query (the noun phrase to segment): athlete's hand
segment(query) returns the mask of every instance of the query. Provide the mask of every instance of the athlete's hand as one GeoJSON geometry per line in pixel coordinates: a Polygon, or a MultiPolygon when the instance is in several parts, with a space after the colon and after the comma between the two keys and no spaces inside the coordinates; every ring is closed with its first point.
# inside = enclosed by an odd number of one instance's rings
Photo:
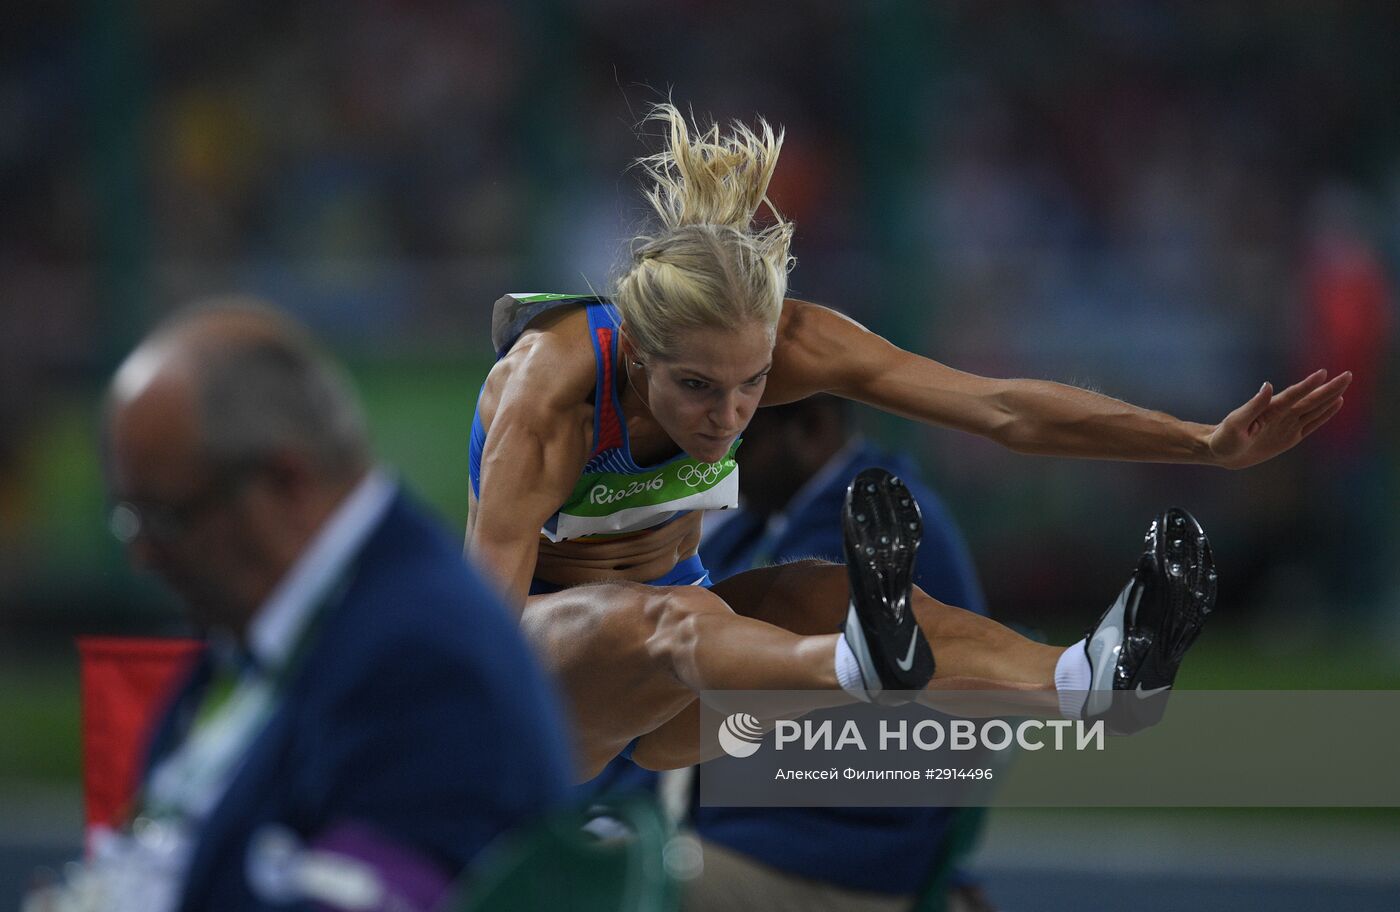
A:
{"type": "Polygon", "coordinates": [[[1255,396],[1225,417],[1210,433],[1207,439],[1213,463],[1227,468],[1240,469],[1258,464],[1290,449],[1336,414],[1343,404],[1342,395],[1351,382],[1352,374],[1347,371],[1328,381],[1326,370],[1320,370],[1275,395],[1270,384],[1266,382],[1255,396]]]}

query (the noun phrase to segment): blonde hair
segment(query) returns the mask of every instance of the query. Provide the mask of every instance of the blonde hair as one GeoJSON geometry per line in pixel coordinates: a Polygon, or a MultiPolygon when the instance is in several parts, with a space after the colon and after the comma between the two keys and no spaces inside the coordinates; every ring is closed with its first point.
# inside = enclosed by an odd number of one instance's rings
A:
{"type": "Polygon", "coordinates": [[[757,131],[735,121],[726,135],[716,123],[704,130],[690,124],[673,104],[654,105],[647,119],[665,127],[666,149],[637,160],[652,185],[645,195],[662,222],[659,231],[632,239],[630,264],[615,285],[614,298],[629,336],[643,355],[666,358],[676,355],[677,330],[698,327],[732,327],[752,321],[775,330],[786,292],[787,274],[793,262],[788,250],[794,226],[780,215],[766,195],[784,137],[760,118],[757,131]],[[752,223],[759,208],[766,204],[775,222],[759,229],[752,223]]]}

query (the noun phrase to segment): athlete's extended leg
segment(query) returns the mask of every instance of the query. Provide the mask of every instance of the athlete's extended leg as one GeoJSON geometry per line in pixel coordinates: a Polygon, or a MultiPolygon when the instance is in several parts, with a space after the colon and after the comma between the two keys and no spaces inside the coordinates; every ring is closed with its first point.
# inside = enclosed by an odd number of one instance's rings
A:
{"type": "MultiPolygon", "coordinates": [[[[1128,733],[1158,722],[1182,658],[1199,634],[1214,605],[1217,583],[1211,548],[1200,524],[1187,511],[1172,507],[1153,520],[1144,539],[1144,547],[1128,583],[1085,640],[1068,649],[1035,643],[988,619],[938,602],[910,586],[909,605],[932,646],[936,664],[928,689],[1023,691],[1006,698],[1025,708],[1058,706],[1066,715],[1108,719],[1111,728],[1128,733]],[[1081,678],[1051,704],[1023,692],[1062,690],[1075,676],[1081,678]],[[1113,691],[1133,691],[1133,700],[1109,700],[1113,691]],[[1083,675],[1066,675],[1066,668],[1079,663],[1083,675]],[[1123,712],[1109,713],[1110,702],[1127,707],[1123,712]]],[[[812,560],[740,574],[715,589],[736,611],[795,632],[817,632],[839,623],[844,610],[839,594],[844,569],[812,560]]],[[[847,509],[847,554],[853,565],[861,557],[849,531],[854,519],[847,509]]],[[[856,572],[850,572],[853,591],[859,589],[856,572]]]]}
{"type": "MultiPolygon", "coordinates": [[[[1185,511],[1173,508],[1154,520],[1145,539],[1144,550],[1128,584],[1087,639],[1067,649],[1035,643],[988,619],[934,600],[915,587],[910,601],[936,656],[936,669],[923,701],[961,715],[997,715],[1013,711],[1105,718],[1111,730],[1128,734],[1158,721],[1182,657],[1198,635],[1215,602],[1216,574],[1209,545],[1199,523],[1185,511]],[[1059,689],[1064,669],[1078,661],[1083,667],[1082,681],[1066,694],[1059,689]],[[974,702],[966,692],[975,690],[996,691],[974,702]]],[[[737,612],[798,633],[817,633],[840,623],[847,610],[840,596],[846,568],[818,561],[804,561],[742,573],[714,588],[737,612]]],[[[698,705],[690,707],[638,742],[635,756],[641,764],[660,769],[683,764],[697,753],[698,705]]]]}

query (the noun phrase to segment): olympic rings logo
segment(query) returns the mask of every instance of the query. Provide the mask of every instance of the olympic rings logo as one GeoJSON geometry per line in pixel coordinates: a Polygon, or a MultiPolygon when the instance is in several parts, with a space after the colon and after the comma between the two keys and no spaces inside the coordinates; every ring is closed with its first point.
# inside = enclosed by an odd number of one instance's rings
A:
{"type": "Polygon", "coordinates": [[[694,464],[682,466],[677,473],[678,479],[690,487],[711,486],[718,480],[725,468],[725,463],[723,461],[709,464],[694,464]]]}

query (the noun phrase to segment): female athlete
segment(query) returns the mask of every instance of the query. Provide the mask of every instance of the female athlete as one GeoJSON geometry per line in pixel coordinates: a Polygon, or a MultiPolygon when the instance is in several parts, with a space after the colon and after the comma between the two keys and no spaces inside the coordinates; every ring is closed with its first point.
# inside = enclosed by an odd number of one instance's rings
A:
{"type": "MultiPolygon", "coordinates": [[[[756,409],[828,391],[918,421],[976,433],[1023,453],[1106,459],[1183,462],[1243,469],[1286,451],[1336,414],[1351,376],[1317,372],[1276,395],[1268,385],[1217,424],[1196,424],[1056,382],[977,377],[901,349],[831,309],[785,297],[792,227],[765,198],[783,138],[766,124],[699,130],[667,103],[650,114],[668,138],[663,152],[641,159],[660,226],[633,242],[631,260],[608,299],[573,295],[509,295],[497,303],[492,330],[499,358],[482,387],[473,424],[467,551],[502,582],[535,646],[562,682],[572,707],[585,778],[622,750],[652,769],[696,761],[695,695],[701,690],[845,690],[858,699],[893,700],[895,691],[986,687],[1041,692],[1068,717],[1103,714],[1095,695],[1122,689],[1163,695],[1214,600],[1214,572],[1204,534],[1185,511],[1167,511],[1154,522],[1132,578],[1089,638],[1068,648],[1035,644],[996,623],[931,599],[908,583],[920,526],[896,480],[875,473],[854,483],[845,514],[849,568],[809,561],[750,571],[711,588],[696,555],[703,511],[736,506],[738,441],[756,409]],[[766,204],[772,221],[755,226],[755,214],[766,204]]],[[[1117,721],[1125,731],[1156,720],[1162,704],[1144,720],[1117,721]]]]}

